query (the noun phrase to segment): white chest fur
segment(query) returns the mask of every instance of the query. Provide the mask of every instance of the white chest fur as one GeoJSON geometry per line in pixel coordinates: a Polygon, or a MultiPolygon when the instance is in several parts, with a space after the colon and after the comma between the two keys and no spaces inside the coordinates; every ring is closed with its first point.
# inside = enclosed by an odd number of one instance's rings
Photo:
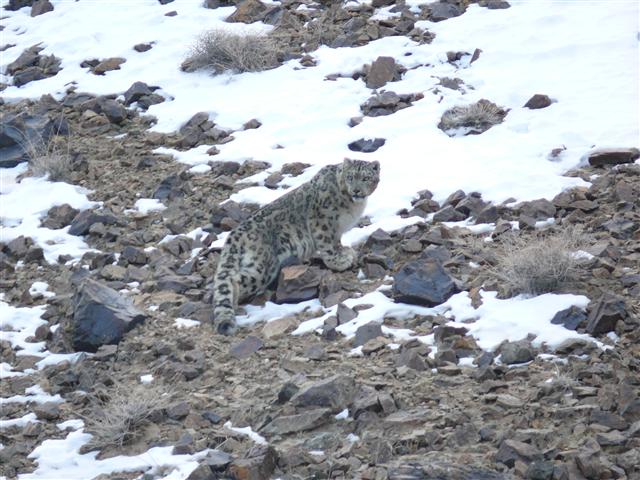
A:
{"type": "Polygon", "coordinates": [[[340,236],[357,224],[358,221],[362,215],[366,207],[367,202],[365,198],[364,200],[353,203],[350,210],[341,212],[338,219],[338,235],[340,236]]]}

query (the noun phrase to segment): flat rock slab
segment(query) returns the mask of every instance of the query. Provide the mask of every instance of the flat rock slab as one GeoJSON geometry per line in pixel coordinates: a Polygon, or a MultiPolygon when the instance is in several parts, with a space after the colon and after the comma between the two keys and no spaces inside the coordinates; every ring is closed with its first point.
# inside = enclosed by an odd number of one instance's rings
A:
{"type": "Polygon", "coordinates": [[[305,407],[309,406],[326,407],[336,411],[342,410],[351,404],[356,394],[356,384],[354,378],[344,375],[335,375],[324,380],[315,383],[303,389],[291,399],[292,403],[297,406],[305,407]]]}
{"type": "Polygon", "coordinates": [[[588,153],[588,161],[591,166],[601,166],[622,164],[627,163],[631,163],[640,158],[640,150],[637,148],[622,148],[618,149],[599,149],[588,153]]]}
{"type": "Polygon", "coordinates": [[[303,412],[299,414],[294,415],[277,417],[262,430],[262,433],[270,435],[281,435],[309,430],[313,429],[328,422],[331,416],[331,410],[326,408],[321,408],[303,412]]]}
{"type": "Polygon", "coordinates": [[[135,307],[130,299],[126,298],[116,291],[94,280],[87,278],[81,284],[74,298],[73,331],[73,345],[76,350],[94,352],[101,346],[107,344],[117,344],[129,330],[140,324],[146,319],[146,315],[135,307]]]}
{"type": "Polygon", "coordinates": [[[260,338],[250,335],[240,342],[232,346],[229,353],[234,357],[238,359],[243,359],[248,357],[260,349],[265,345],[260,338]]]}

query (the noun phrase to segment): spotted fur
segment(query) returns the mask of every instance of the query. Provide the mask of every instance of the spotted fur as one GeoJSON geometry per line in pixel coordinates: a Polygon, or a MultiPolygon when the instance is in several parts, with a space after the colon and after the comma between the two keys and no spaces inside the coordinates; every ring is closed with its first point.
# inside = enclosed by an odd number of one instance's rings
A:
{"type": "Polygon", "coordinates": [[[265,290],[277,277],[281,268],[293,259],[304,261],[317,254],[327,267],[335,271],[344,271],[352,266],[356,258],[353,250],[342,246],[340,242],[342,234],[354,226],[364,211],[367,197],[375,190],[379,181],[379,163],[345,159],[342,164],[325,166],[309,181],[262,208],[231,232],[222,251],[214,280],[214,320],[218,332],[229,336],[236,331],[235,313],[238,303],[246,301],[265,290]]]}

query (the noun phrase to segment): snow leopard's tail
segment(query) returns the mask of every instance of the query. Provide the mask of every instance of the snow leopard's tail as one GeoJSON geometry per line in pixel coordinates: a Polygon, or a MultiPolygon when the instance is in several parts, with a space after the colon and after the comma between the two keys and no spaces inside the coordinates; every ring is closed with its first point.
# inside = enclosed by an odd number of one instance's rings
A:
{"type": "Polygon", "coordinates": [[[215,277],[213,291],[214,291],[213,308],[214,324],[218,333],[225,335],[233,335],[237,329],[235,318],[234,306],[237,301],[237,297],[234,302],[234,295],[237,295],[237,287],[233,277],[232,270],[222,267],[217,270],[215,277]]]}

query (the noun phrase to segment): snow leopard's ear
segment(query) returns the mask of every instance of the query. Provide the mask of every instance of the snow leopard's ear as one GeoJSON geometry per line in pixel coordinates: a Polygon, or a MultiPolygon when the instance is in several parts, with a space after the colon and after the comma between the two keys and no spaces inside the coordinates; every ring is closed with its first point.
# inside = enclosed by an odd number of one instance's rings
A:
{"type": "Polygon", "coordinates": [[[371,163],[375,171],[378,172],[380,171],[380,165],[379,161],[372,161],[371,163]]]}
{"type": "Polygon", "coordinates": [[[343,163],[347,168],[353,164],[353,160],[350,159],[345,157],[343,163]]]}

